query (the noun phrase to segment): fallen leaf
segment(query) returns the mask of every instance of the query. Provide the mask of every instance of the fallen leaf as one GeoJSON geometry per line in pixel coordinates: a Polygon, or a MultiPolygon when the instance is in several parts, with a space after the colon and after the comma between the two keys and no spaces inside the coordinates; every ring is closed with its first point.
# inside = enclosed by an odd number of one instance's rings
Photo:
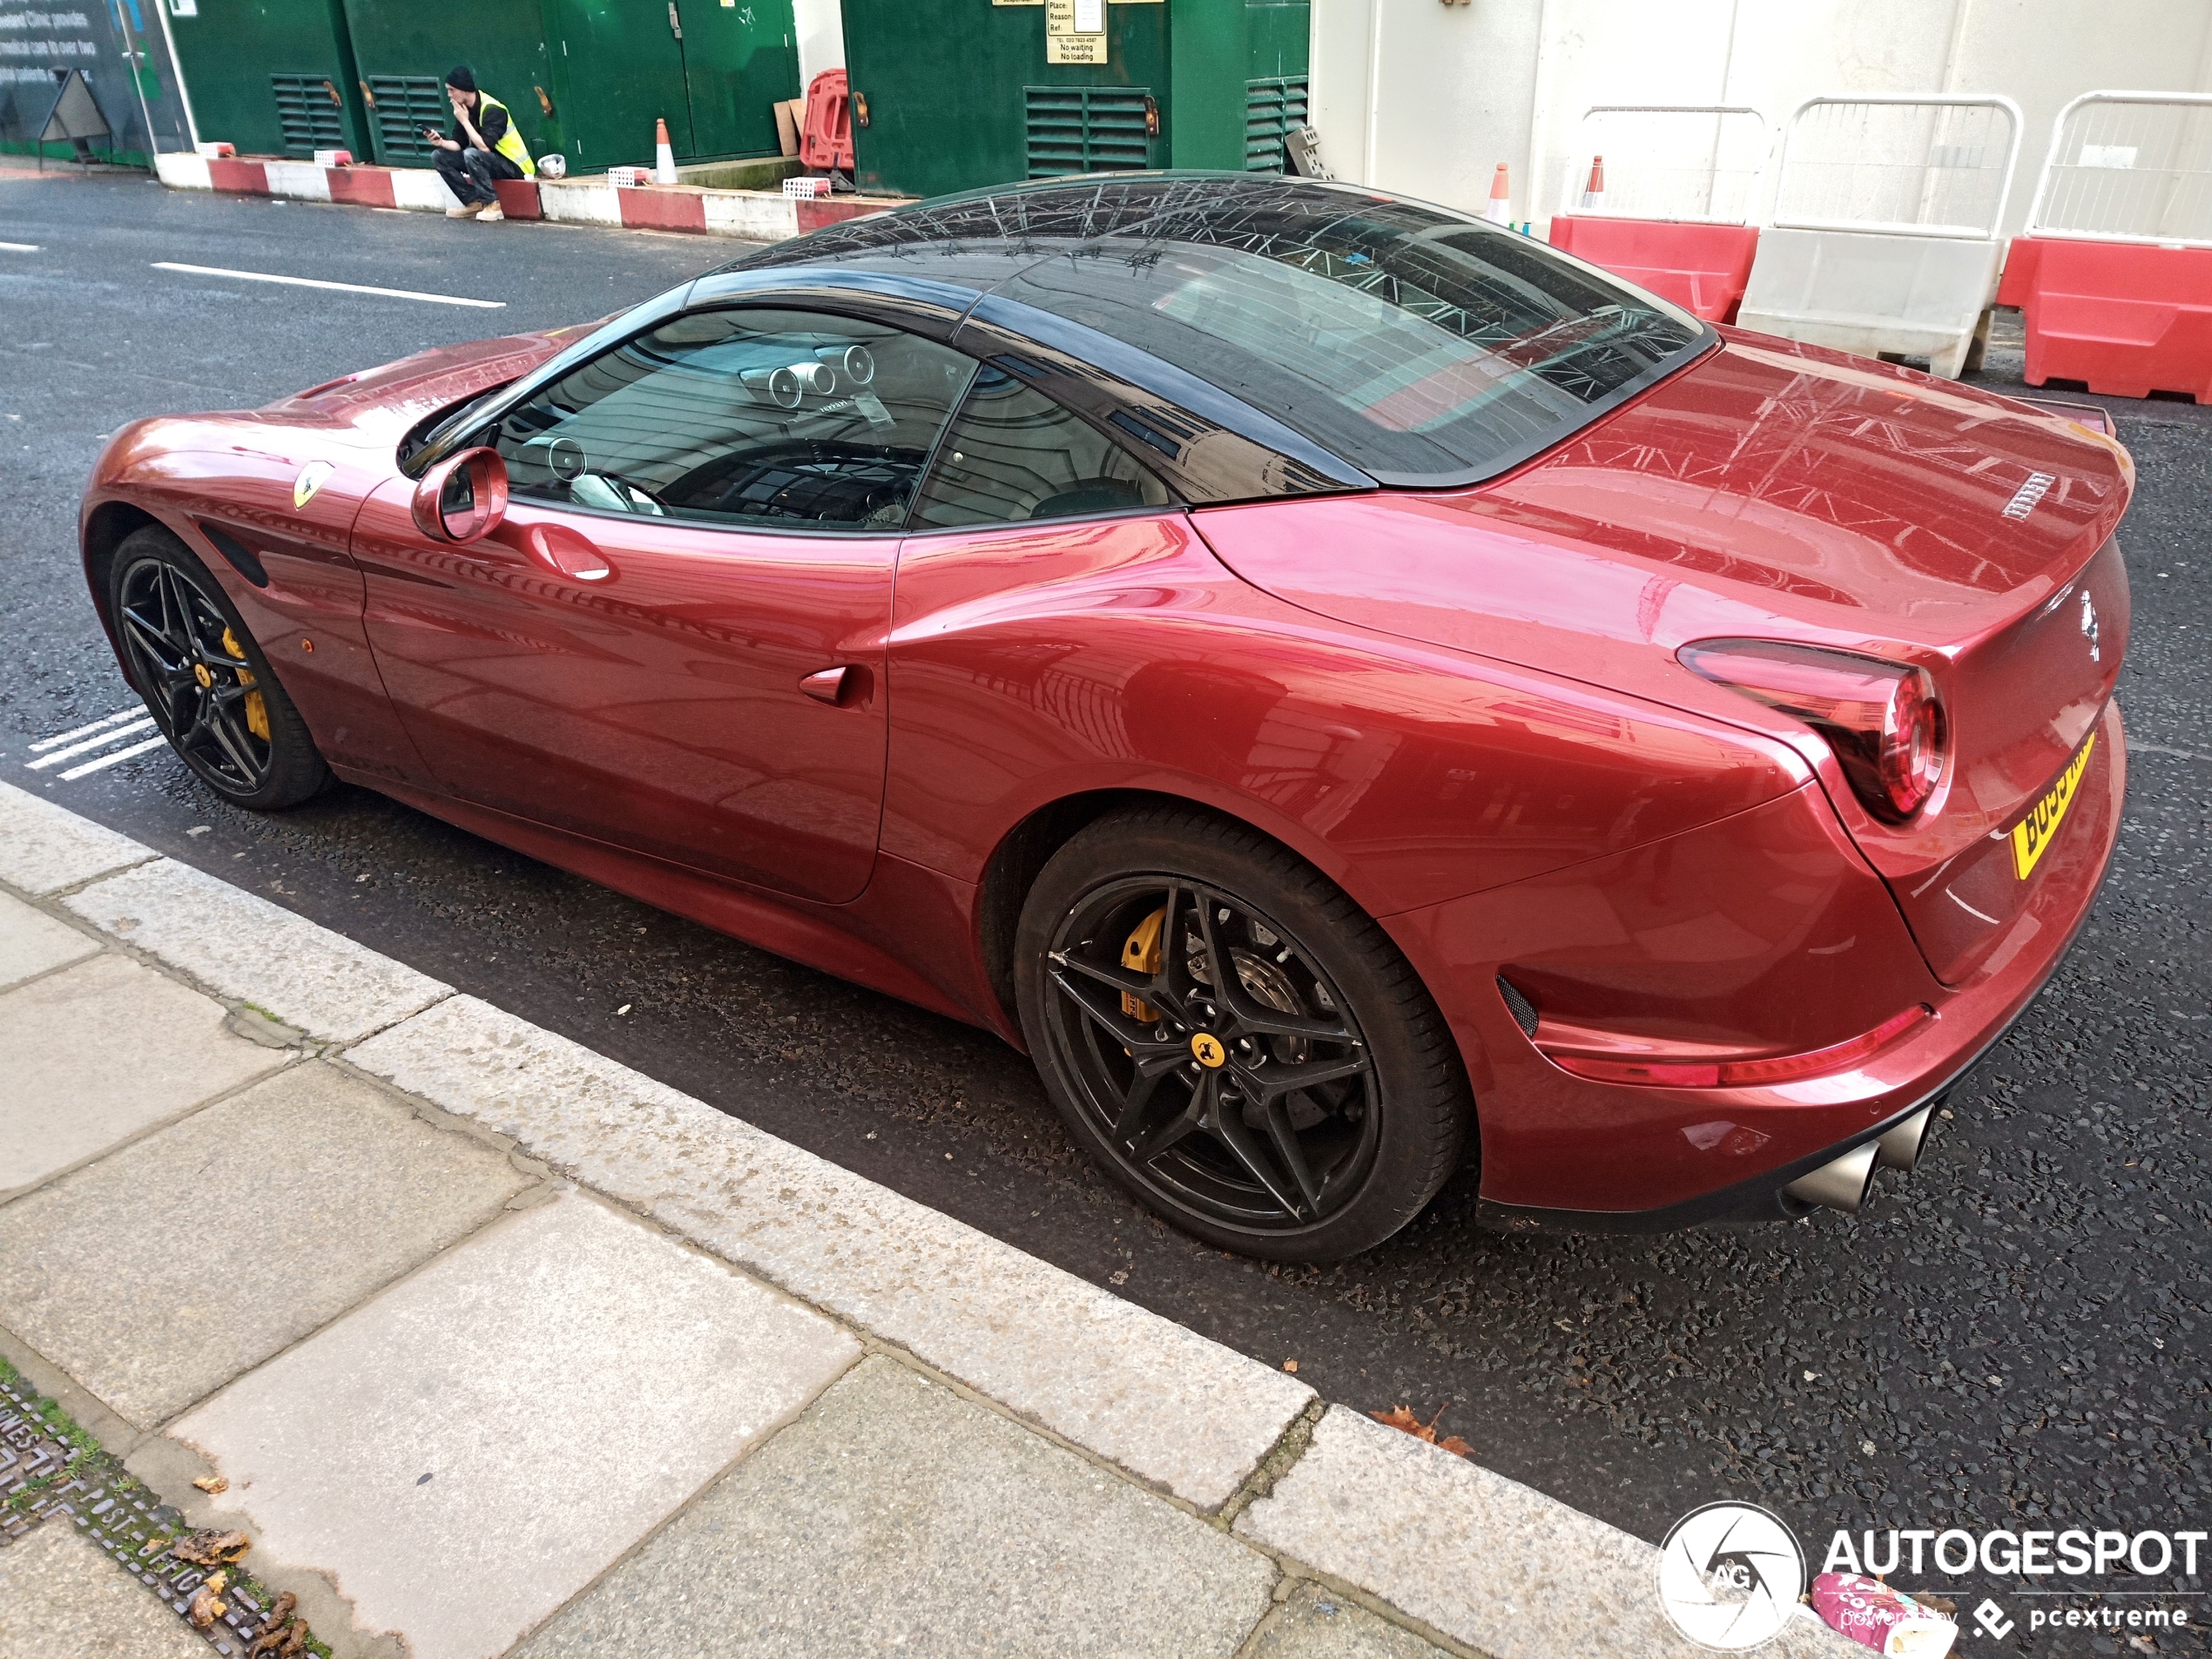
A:
{"type": "Polygon", "coordinates": [[[213,1567],[235,1561],[250,1549],[250,1541],[243,1532],[202,1529],[174,1541],[169,1547],[169,1553],[179,1560],[206,1567],[213,1567]]]}
{"type": "Polygon", "coordinates": [[[210,1495],[219,1494],[226,1490],[228,1483],[226,1478],[219,1475],[212,1475],[196,1479],[191,1483],[196,1487],[210,1495]]]}
{"type": "Polygon", "coordinates": [[[1287,1359],[1283,1362],[1282,1368],[1285,1372],[1293,1374],[1297,1373],[1299,1368],[1299,1362],[1295,1359],[1287,1359]]]}
{"type": "Polygon", "coordinates": [[[279,1596],[260,1626],[260,1634],[265,1635],[276,1631],[287,1623],[297,1606],[297,1596],[287,1590],[279,1596]]]}
{"type": "Polygon", "coordinates": [[[197,1629],[206,1630],[227,1610],[226,1604],[218,1599],[215,1582],[212,1579],[200,1586],[192,1597],[187,1613],[188,1620],[197,1629]]]}
{"type": "Polygon", "coordinates": [[[1460,1457],[1473,1459],[1473,1448],[1459,1436],[1450,1436],[1440,1441],[1436,1426],[1447,1407],[1441,1406],[1429,1423],[1422,1424],[1407,1405],[1400,1405],[1387,1412],[1370,1412],[1370,1416],[1386,1426],[1400,1431],[1460,1457]]]}

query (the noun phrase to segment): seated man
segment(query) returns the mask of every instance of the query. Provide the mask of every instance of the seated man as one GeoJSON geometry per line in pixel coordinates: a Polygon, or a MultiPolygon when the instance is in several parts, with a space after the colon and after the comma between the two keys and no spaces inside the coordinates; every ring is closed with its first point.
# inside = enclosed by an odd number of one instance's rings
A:
{"type": "Polygon", "coordinates": [[[528,151],[503,103],[477,89],[471,70],[462,65],[448,72],[445,83],[455,121],[449,137],[425,128],[425,138],[434,149],[435,166],[460,204],[448,211],[448,217],[499,220],[504,217],[493,180],[534,177],[535,168],[528,151]]]}

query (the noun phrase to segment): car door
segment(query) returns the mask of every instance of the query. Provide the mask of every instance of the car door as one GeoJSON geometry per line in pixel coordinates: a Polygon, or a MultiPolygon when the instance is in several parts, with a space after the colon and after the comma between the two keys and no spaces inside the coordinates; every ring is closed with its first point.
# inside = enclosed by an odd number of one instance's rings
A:
{"type": "Polygon", "coordinates": [[[354,553],[366,576],[368,634],[393,703],[442,788],[462,800],[739,880],[832,903],[853,899],[866,885],[878,844],[886,750],[885,645],[900,528],[934,442],[975,371],[971,359],[882,325],[799,311],[743,307],[688,313],[628,340],[543,388],[477,436],[505,459],[511,495],[503,523],[483,540],[456,547],[428,540],[411,521],[407,480],[394,480],[368,502],[355,526],[354,553]]]}

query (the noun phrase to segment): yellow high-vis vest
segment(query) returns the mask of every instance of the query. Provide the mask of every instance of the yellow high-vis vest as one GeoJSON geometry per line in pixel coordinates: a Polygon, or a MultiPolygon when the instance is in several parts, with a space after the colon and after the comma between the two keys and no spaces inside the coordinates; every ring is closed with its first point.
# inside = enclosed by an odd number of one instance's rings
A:
{"type": "Polygon", "coordinates": [[[508,115],[507,130],[496,146],[496,152],[518,166],[524,178],[535,177],[535,165],[522,138],[510,110],[498,99],[479,90],[475,124],[478,132],[482,132],[483,112],[488,109],[498,109],[508,115]]]}

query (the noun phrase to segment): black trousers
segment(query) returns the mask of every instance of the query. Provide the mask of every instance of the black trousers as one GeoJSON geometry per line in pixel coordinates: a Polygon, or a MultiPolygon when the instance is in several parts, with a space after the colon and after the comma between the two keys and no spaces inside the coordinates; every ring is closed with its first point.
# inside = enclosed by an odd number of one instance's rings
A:
{"type": "Polygon", "coordinates": [[[458,200],[464,206],[481,205],[497,200],[492,181],[496,179],[517,179],[523,176],[518,165],[496,152],[474,148],[455,151],[440,148],[434,151],[434,165],[458,200]]]}

